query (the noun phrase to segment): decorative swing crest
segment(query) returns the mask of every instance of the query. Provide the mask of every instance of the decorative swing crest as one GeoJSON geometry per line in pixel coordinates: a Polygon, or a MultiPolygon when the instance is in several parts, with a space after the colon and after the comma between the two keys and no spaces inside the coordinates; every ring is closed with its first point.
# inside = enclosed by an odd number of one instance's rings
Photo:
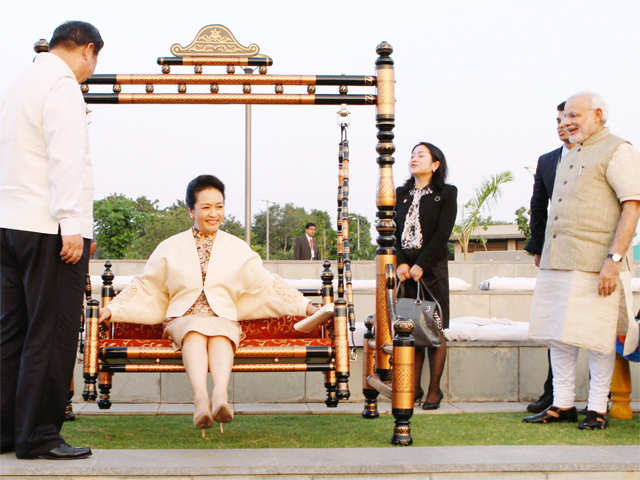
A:
{"type": "Polygon", "coordinates": [[[177,43],[173,44],[170,48],[171,53],[176,56],[253,56],[258,54],[260,49],[258,45],[253,43],[246,47],[242,46],[228,28],[222,25],[217,24],[213,24],[202,27],[193,40],[188,46],[184,47],[177,43]]]}

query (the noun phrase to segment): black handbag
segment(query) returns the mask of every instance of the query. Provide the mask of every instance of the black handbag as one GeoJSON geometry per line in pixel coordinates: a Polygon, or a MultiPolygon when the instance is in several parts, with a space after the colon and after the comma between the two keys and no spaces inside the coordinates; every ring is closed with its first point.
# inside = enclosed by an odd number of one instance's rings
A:
{"type": "MultiPolygon", "coordinates": [[[[439,303],[429,290],[422,278],[418,283],[417,294],[415,299],[409,298],[397,298],[396,309],[397,316],[406,319],[413,319],[415,326],[413,332],[415,342],[415,346],[424,347],[439,347],[442,343],[442,310],[439,303]],[[425,300],[421,290],[424,289],[431,297],[433,301],[425,300]]],[[[402,282],[400,282],[395,296],[398,297],[398,293],[402,294],[404,287],[402,282]]]]}

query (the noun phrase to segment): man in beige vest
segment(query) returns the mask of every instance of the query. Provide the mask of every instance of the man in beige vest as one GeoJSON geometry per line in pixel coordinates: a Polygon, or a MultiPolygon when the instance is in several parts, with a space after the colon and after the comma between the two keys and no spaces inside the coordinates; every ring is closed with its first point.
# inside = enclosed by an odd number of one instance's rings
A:
{"type": "Polygon", "coordinates": [[[549,345],[553,370],[554,404],[542,413],[523,419],[527,423],[577,422],[575,403],[575,375],[579,347],[589,351],[590,384],[586,418],[579,425],[579,429],[603,429],[607,427],[607,397],[614,367],[616,335],[626,335],[624,354],[631,353],[638,345],[638,329],[635,324],[632,305],[630,244],[640,215],[640,153],[626,141],[612,134],[605,126],[607,119],[607,107],[601,96],[591,93],[573,95],[566,103],[563,122],[570,134],[569,141],[575,145],[558,166],[546,230],[539,272],[533,297],[529,334],[530,338],[549,345]]]}

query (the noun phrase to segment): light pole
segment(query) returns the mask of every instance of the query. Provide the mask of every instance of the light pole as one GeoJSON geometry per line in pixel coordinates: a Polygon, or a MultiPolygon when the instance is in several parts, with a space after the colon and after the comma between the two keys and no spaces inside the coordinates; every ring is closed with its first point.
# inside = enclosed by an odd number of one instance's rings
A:
{"type": "MultiPolygon", "coordinates": [[[[246,103],[245,108],[245,241],[251,246],[251,105],[246,103]]],[[[253,69],[249,67],[245,67],[243,71],[247,74],[253,74],[253,69]]]]}
{"type": "Polygon", "coordinates": [[[352,216],[351,215],[350,220],[355,220],[357,225],[357,249],[359,253],[360,251],[360,217],[358,216],[352,216]]]}
{"type": "Polygon", "coordinates": [[[270,257],[270,223],[269,219],[270,211],[269,213],[270,207],[270,203],[272,203],[271,201],[267,200],[263,200],[266,204],[267,205],[266,210],[266,260],[269,261],[270,257]]]}

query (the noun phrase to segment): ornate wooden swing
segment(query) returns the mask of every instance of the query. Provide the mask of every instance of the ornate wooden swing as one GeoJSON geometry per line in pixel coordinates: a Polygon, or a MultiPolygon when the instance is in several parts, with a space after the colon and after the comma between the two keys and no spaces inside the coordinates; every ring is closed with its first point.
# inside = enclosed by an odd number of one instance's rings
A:
{"type": "MultiPolygon", "coordinates": [[[[363,418],[378,418],[377,397],[379,393],[391,397],[395,422],[392,444],[411,445],[410,419],[413,413],[414,373],[413,322],[396,318],[393,306],[395,276],[394,225],[395,193],[392,170],[394,148],[394,63],[391,57],[393,49],[386,41],[377,45],[376,76],[316,75],[267,75],[267,67],[272,65],[272,59],[260,53],[256,44],[243,48],[224,25],[210,25],[202,28],[188,47],[173,44],[171,51],[174,56],[157,58],[163,74],[120,74],[94,75],[81,86],[87,104],[209,104],[376,105],[378,180],[376,198],[377,209],[376,296],[375,316],[369,316],[366,323],[363,389],[366,398],[363,418]],[[259,68],[259,75],[235,74],[236,66],[254,66],[259,68]],[[194,66],[194,74],[171,74],[171,66],[194,66]],[[154,85],[177,85],[177,93],[154,93],[154,85]],[[226,66],[226,74],[204,74],[203,66],[226,66]],[[112,93],[90,93],[90,85],[112,85],[112,93]],[[145,93],[124,93],[122,85],[145,85],[145,93]],[[376,90],[368,94],[348,94],[348,86],[367,87],[376,90]],[[187,85],[208,85],[210,93],[188,93],[187,85]],[[221,93],[220,85],[242,85],[242,93],[221,93]],[[274,86],[274,93],[252,93],[253,85],[274,86]],[[284,93],[284,86],[306,86],[307,93],[284,93]],[[316,88],[337,85],[339,94],[317,93],[316,88]]],[[[355,317],[351,284],[348,211],[349,153],[345,121],[341,126],[341,139],[339,153],[338,226],[338,293],[334,319],[308,337],[302,337],[291,328],[296,319],[260,319],[243,322],[248,342],[237,349],[234,371],[324,371],[328,406],[337,406],[339,400],[349,398],[349,360],[347,334],[347,322],[354,329],[355,317]]],[[[90,299],[87,303],[84,354],[85,401],[97,399],[96,380],[101,393],[100,408],[109,408],[111,379],[114,372],[158,372],[183,371],[179,353],[161,343],[159,331],[143,332],[139,325],[114,324],[107,326],[98,324],[99,301],[90,299]]],[[[326,261],[321,290],[304,293],[321,296],[325,304],[333,301],[332,276],[326,261]]],[[[113,274],[108,267],[103,275],[102,306],[113,298],[113,274]]],[[[44,46],[36,43],[36,51],[43,51],[44,46]]]]}

